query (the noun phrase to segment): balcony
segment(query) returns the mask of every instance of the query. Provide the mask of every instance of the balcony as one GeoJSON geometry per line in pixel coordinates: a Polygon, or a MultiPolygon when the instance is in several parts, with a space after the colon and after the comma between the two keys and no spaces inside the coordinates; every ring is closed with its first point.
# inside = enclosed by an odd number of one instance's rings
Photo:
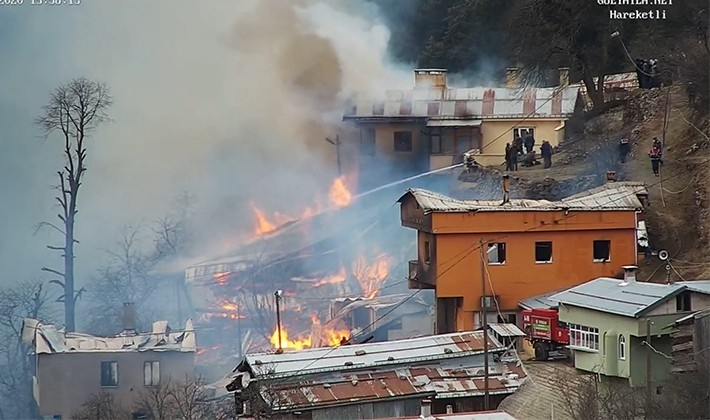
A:
{"type": "Polygon", "coordinates": [[[418,260],[410,260],[408,263],[409,270],[408,279],[408,289],[435,289],[435,284],[429,283],[428,280],[431,274],[428,270],[423,270],[421,265],[418,260]]]}

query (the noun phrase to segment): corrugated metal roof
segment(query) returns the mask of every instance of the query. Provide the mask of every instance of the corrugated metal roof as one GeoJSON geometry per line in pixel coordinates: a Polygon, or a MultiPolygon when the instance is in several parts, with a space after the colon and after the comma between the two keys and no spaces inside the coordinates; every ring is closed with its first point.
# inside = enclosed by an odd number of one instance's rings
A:
{"type": "Polygon", "coordinates": [[[657,304],[668,299],[685,290],[706,294],[710,294],[710,281],[706,280],[676,282],[672,284],[661,284],[645,282],[627,282],[617,279],[602,277],[553,295],[550,299],[563,304],[571,305],[624,316],[636,317],[657,304]]]}
{"type": "Polygon", "coordinates": [[[523,337],[527,335],[514,324],[491,323],[493,324],[488,324],[492,331],[496,333],[499,337],[523,337]]]}
{"type": "MultiPolygon", "coordinates": [[[[334,348],[317,348],[290,352],[286,350],[282,354],[270,353],[247,354],[235,371],[246,367],[256,377],[278,378],[320,372],[354,370],[374,367],[456,358],[483,352],[483,333],[479,331],[446,334],[392,341],[341,346],[334,348]]],[[[489,335],[489,351],[505,349],[500,343],[489,335]]]]}
{"type": "Polygon", "coordinates": [[[493,118],[518,118],[525,115],[527,119],[542,118],[565,118],[573,114],[580,86],[571,86],[561,89],[555,88],[522,89],[477,87],[471,88],[387,90],[381,100],[370,98],[358,98],[355,103],[354,113],[345,114],[344,119],[373,118],[453,118],[470,119],[493,118]]]}
{"type": "MultiPolygon", "coordinates": [[[[432,419],[437,420],[441,419],[448,420],[516,420],[516,418],[502,410],[495,410],[497,411],[480,412],[445,414],[437,414],[432,417],[432,419]]],[[[381,420],[394,420],[421,419],[420,415],[411,417],[402,417],[383,419],[381,420]]]]}
{"type": "Polygon", "coordinates": [[[434,212],[463,212],[486,211],[548,211],[571,210],[637,210],[644,207],[637,196],[647,189],[636,185],[628,185],[624,183],[612,183],[598,188],[593,192],[585,192],[557,201],[518,199],[514,199],[502,206],[502,200],[461,200],[422,189],[409,189],[407,193],[399,198],[400,203],[406,196],[411,194],[426,214],[434,212]]]}
{"type": "Polygon", "coordinates": [[[683,284],[660,284],[644,282],[625,282],[619,279],[601,277],[559,293],[549,298],[562,304],[580,307],[613,314],[630,317],[637,317],[645,311],[685,289],[683,284]]]}
{"type": "Polygon", "coordinates": [[[59,330],[53,325],[43,324],[35,319],[26,319],[23,326],[22,338],[25,343],[34,343],[36,354],[51,353],[82,352],[114,352],[147,351],[167,351],[196,352],[195,334],[191,320],[186,321],[185,331],[170,332],[166,321],[158,321],[153,323],[153,333],[110,337],[101,337],[75,332],[69,333],[59,330]]]}
{"type": "Polygon", "coordinates": [[[557,308],[559,302],[549,299],[554,295],[559,293],[563,290],[557,290],[552,292],[536,296],[523,300],[519,301],[519,306],[525,309],[552,309],[557,308]]]}
{"type": "MultiPolygon", "coordinates": [[[[307,377],[300,381],[271,382],[265,383],[261,389],[263,398],[275,409],[292,411],[325,407],[340,404],[357,404],[365,401],[418,396],[436,398],[458,398],[484,395],[484,356],[480,354],[415,366],[403,366],[354,372],[335,372],[307,377]]],[[[491,360],[489,364],[489,394],[512,394],[521,386],[527,376],[522,364],[496,362],[491,360]]]]}

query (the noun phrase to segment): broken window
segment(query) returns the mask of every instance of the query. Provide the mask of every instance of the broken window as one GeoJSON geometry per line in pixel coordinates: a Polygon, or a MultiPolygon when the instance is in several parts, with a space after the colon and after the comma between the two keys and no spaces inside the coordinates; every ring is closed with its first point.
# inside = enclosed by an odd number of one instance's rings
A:
{"type": "Polygon", "coordinates": [[[593,243],[593,258],[594,262],[606,262],[610,261],[610,240],[594,240],[593,243]]]}
{"type": "Polygon", "coordinates": [[[511,131],[513,131],[513,141],[516,137],[520,137],[521,139],[525,139],[525,138],[529,133],[534,139],[535,135],[535,129],[531,127],[526,127],[528,128],[515,128],[511,131]]]}
{"type": "Polygon", "coordinates": [[[488,263],[493,265],[498,264],[504,264],[506,261],[506,243],[488,243],[488,263]]]}
{"type": "Polygon", "coordinates": [[[426,264],[430,264],[431,260],[431,248],[430,243],[429,241],[425,241],[424,244],[424,261],[426,264]]]}
{"type": "Polygon", "coordinates": [[[399,152],[411,152],[413,148],[412,147],[412,135],[411,131],[395,131],[394,134],[394,151],[399,152]]]}
{"type": "Polygon", "coordinates": [[[361,144],[360,151],[362,155],[369,156],[374,156],[376,148],[376,132],[374,128],[363,128],[361,131],[361,144]]]}
{"type": "Polygon", "coordinates": [[[677,312],[685,312],[692,311],[691,298],[691,294],[687,292],[684,292],[677,296],[676,297],[676,304],[677,312]]]}
{"type": "Polygon", "coordinates": [[[552,242],[548,241],[544,241],[540,242],[535,242],[535,261],[538,263],[547,263],[552,262],[552,242]]]}
{"type": "Polygon", "coordinates": [[[160,381],[160,369],[159,362],[155,361],[148,361],[144,363],[144,386],[155,386],[159,385],[160,381]]]}
{"type": "Polygon", "coordinates": [[[101,386],[106,387],[113,387],[118,386],[118,365],[116,361],[105,361],[101,363],[101,386]]]}

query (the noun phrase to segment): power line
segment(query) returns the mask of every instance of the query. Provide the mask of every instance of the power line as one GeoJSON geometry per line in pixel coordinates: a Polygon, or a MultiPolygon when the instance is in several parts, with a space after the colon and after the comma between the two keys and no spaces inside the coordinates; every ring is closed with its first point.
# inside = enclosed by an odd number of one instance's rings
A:
{"type": "MultiPolygon", "coordinates": [[[[400,306],[409,300],[425,289],[419,289],[400,302],[384,314],[376,319],[369,325],[363,329],[361,333],[351,337],[348,341],[352,342],[353,339],[361,337],[366,334],[364,331],[373,326],[400,306]]],[[[464,255],[448,268],[440,273],[435,277],[435,281],[455,267],[463,260],[474,252],[480,249],[482,246],[475,243],[473,247],[466,249],[464,255]]],[[[340,346],[332,348],[322,355],[315,359],[307,365],[290,375],[291,378],[297,376],[317,362],[325,358],[340,346]]],[[[489,241],[485,242],[485,244],[498,241],[513,235],[517,235],[521,233],[526,233],[542,227],[546,227],[546,225],[539,225],[522,231],[504,235],[489,241]]],[[[635,191],[622,195],[610,201],[611,203],[619,201],[627,197],[636,195],[635,191]]],[[[569,219],[575,217],[581,213],[577,212],[573,214],[567,214],[562,217],[560,221],[569,219]]],[[[679,172],[672,176],[671,179],[692,171],[688,168],[687,170],[679,172]]],[[[651,187],[660,184],[660,181],[646,186],[651,187]]],[[[710,162],[709,158],[700,163],[706,163],[710,162]]],[[[596,207],[601,209],[601,206],[596,207]]]]}

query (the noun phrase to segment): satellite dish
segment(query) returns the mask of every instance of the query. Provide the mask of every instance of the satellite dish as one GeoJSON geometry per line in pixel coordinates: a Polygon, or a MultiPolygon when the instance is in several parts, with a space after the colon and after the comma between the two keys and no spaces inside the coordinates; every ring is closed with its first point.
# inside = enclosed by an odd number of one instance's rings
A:
{"type": "Polygon", "coordinates": [[[668,259],[669,255],[667,251],[665,250],[661,250],[660,252],[659,250],[658,256],[661,261],[665,261],[668,259]]]}

